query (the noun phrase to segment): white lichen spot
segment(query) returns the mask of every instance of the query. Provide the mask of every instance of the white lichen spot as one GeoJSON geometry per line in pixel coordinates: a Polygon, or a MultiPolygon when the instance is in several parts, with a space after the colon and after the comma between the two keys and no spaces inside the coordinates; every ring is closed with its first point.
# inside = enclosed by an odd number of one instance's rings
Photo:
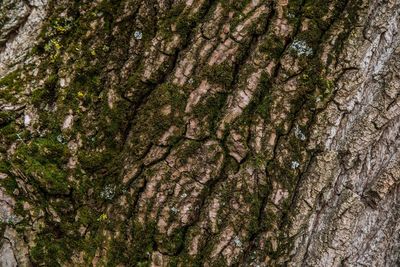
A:
{"type": "Polygon", "coordinates": [[[186,198],[187,196],[186,192],[185,194],[184,192],[181,196],[181,198],[186,198]]]}
{"type": "Polygon", "coordinates": [[[59,81],[61,87],[64,87],[62,88],[66,87],[66,80],[63,78],[62,77],[59,81]]]}
{"type": "Polygon", "coordinates": [[[287,12],[287,18],[295,18],[295,14],[289,12],[288,14],[287,12]]]}
{"type": "Polygon", "coordinates": [[[135,31],[134,34],[135,39],[140,40],[141,40],[143,36],[142,32],[138,31],[135,31]]]}
{"type": "Polygon", "coordinates": [[[295,130],[295,136],[302,141],[306,140],[306,137],[299,127],[300,126],[296,125],[295,130]]]}
{"type": "Polygon", "coordinates": [[[242,246],[242,242],[240,240],[238,236],[236,236],[233,241],[237,247],[241,247],[242,246]]]}
{"type": "Polygon", "coordinates": [[[0,223],[1,222],[8,224],[14,225],[20,222],[22,219],[21,217],[14,214],[10,214],[9,216],[6,216],[5,220],[0,219],[0,223]]]}
{"type": "Polygon", "coordinates": [[[70,114],[67,116],[66,117],[63,123],[62,129],[69,129],[72,127],[73,117],[73,116],[74,115],[70,114]]]}
{"type": "Polygon", "coordinates": [[[291,168],[293,169],[297,169],[300,165],[300,163],[296,161],[292,161],[291,164],[291,168]]]}
{"type": "Polygon", "coordinates": [[[115,194],[115,186],[111,185],[106,185],[103,190],[100,194],[101,198],[105,199],[106,200],[110,200],[114,198],[115,194]]]}
{"type": "Polygon", "coordinates": [[[29,125],[31,121],[31,117],[27,114],[25,114],[24,119],[24,125],[27,126],[29,125]]]}
{"type": "Polygon", "coordinates": [[[63,134],[62,136],[61,134],[56,137],[56,138],[58,142],[62,144],[66,144],[66,141],[64,137],[63,138],[63,134]]]}
{"type": "Polygon", "coordinates": [[[110,48],[109,46],[105,45],[102,47],[102,50],[105,52],[109,52],[110,48]]]}
{"type": "Polygon", "coordinates": [[[173,213],[177,213],[178,211],[179,210],[175,207],[172,207],[171,210],[173,213]]]}
{"type": "Polygon", "coordinates": [[[312,48],[308,46],[306,42],[302,40],[295,40],[291,45],[290,47],[294,50],[295,50],[298,55],[304,55],[309,56],[313,54],[313,50],[312,48]]]}
{"type": "Polygon", "coordinates": [[[21,137],[19,133],[16,134],[18,140],[24,142],[24,141],[21,137]]]}

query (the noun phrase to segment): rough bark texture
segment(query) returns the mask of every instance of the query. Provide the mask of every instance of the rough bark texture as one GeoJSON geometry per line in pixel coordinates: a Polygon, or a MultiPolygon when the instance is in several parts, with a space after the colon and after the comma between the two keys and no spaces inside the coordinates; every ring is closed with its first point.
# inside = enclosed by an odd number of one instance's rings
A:
{"type": "Polygon", "coordinates": [[[400,67],[399,0],[393,0],[185,0],[0,0],[0,235],[0,266],[396,266],[400,265],[400,130],[400,67]]]}

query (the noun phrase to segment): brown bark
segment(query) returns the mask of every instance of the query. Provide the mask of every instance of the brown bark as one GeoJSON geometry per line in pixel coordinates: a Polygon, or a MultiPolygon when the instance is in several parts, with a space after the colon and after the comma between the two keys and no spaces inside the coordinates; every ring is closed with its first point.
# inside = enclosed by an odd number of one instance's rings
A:
{"type": "Polygon", "coordinates": [[[0,176],[0,233],[3,237],[0,252],[0,263],[5,266],[395,266],[399,264],[400,235],[398,146],[400,120],[398,63],[399,53],[399,2],[395,0],[272,1],[254,0],[165,0],[41,1],[4,0],[0,8],[0,176]]]}

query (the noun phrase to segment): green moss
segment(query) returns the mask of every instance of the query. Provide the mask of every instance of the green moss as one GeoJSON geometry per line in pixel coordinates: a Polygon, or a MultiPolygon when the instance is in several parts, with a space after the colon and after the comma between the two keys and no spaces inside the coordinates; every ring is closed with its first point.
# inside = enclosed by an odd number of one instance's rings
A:
{"type": "Polygon", "coordinates": [[[176,228],[178,229],[174,229],[170,235],[158,235],[156,238],[158,247],[165,251],[166,251],[167,254],[172,255],[176,254],[183,249],[184,245],[185,229],[183,228],[176,228]]]}
{"type": "Polygon", "coordinates": [[[285,47],[281,37],[274,35],[271,34],[267,36],[267,37],[261,44],[259,49],[261,53],[265,53],[266,54],[272,59],[279,59],[281,56],[283,52],[285,47]]]}
{"type": "Polygon", "coordinates": [[[2,222],[0,222],[0,235],[3,236],[4,236],[4,233],[6,229],[7,225],[6,223],[2,222]]]}
{"type": "Polygon", "coordinates": [[[224,257],[221,255],[219,255],[216,260],[212,261],[212,266],[226,267],[229,266],[225,258],[226,257],[224,257]]]}
{"type": "Polygon", "coordinates": [[[78,159],[83,169],[87,170],[88,171],[93,171],[101,169],[99,168],[104,168],[111,162],[113,158],[113,154],[111,151],[99,152],[87,150],[86,151],[82,150],[78,152],[78,159]]]}
{"type": "Polygon", "coordinates": [[[225,159],[224,164],[224,173],[228,174],[233,173],[231,174],[237,173],[240,169],[240,165],[233,157],[229,157],[225,159]]]}
{"type": "Polygon", "coordinates": [[[206,98],[200,103],[193,108],[193,115],[201,120],[205,119],[207,127],[203,129],[205,132],[211,131],[209,132],[213,133],[217,130],[218,122],[221,116],[224,116],[221,112],[226,102],[227,94],[223,93],[217,93],[206,98]]]}
{"type": "Polygon", "coordinates": [[[285,9],[285,13],[286,17],[290,23],[295,24],[301,19],[300,13],[302,8],[304,4],[304,0],[291,0],[287,2],[289,3],[288,4],[285,9]]]}
{"type": "Polygon", "coordinates": [[[130,235],[134,241],[127,245],[125,240],[121,240],[113,239],[110,250],[107,258],[108,258],[107,266],[116,266],[119,264],[124,264],[138,266],[148,266],[152,260],[148,257],[154,250],[155,243],[154,238],[157,232],[156,224],[153,220],[145,225],[134,222],[133,226],[130,230],[130,235]]]}
{"type": "Polygon", "coordinates": [[[54,74],[49,76],[45,82],[44,86],[41,88],[36,89],[33,91],[30,99],[32,103],[33,104],[37,107],[43,107],[47,104],[52,103],[56,100],[57,93],[56,88],[57,90],[58,76],[54,74]]]}
{"type": "Polygon", "coordinates": [[[229,87],[232,83],[233,79],[233,67],[227,63],[223,63],[219,65],[215,65],[209,68],[207,68],[205,73],[204,74],[205,78],[210,82],[225,86],[225,87],[229,87]]]}
{"type": "Polygon", "coordinates": [[[154,90],[150,95],[147,101],[138,112],[137,117],[133,123],[132,134],[133,134],[132,138],[133,152],[139,157],[147,148],[151,144],[159,139],[163,133],[169,129],[173,125],[179,128],[183,128],[183,122],[182,115],[185,108],[187,96],[183,88],[169,84],[163,84],[154,90]]]}
{"type": "Polygon", "coordinates": [[[167,13],[159,22],[159,26],[162,30],[165,36],[169,37],[175,32],[179,33],[182,37],[186,37],[193,27],[195,23],[197,18],[195,16],[191,16],[184,11],[186,4],[182,2],[173,6],[167,13]]]}
{"type": "Polygon", "coordinates": [[[38,183],[42,186],[47,189],[48,193],[59,194],[66,194],[69,192],[69,188],[68,183],[66,179],[67,177],[66,173],[62,170],[56,165],[51,163],[43,164],[31,158],[29,159],[25,159],[25,163],[24,165],[26,173],[35,178],[38,183]]]}
{"type": "Polygon", "coordinates": [[[0,88],[3,87],[13,87],[15,90],[16,86],[18,88],[20,84],[20,70],[12,72],[11,73],[0,79],[0,88]]]}
{"type": "Polygon", "coordinates": [[[20,76],[21,72],[21,70],[17,70],[12,72],[4,77],[0,79],[0,99],[10,102],[15,102],[17,99],[16,93],[20,92],[23,88],[23,82],[20,76]]]}
{"type": "Polygon", "coordinates": [[[67,179],[67,174],[64,168],[68,158],[68,151],[65,145],[58,143],[55,137],[47,139],[43,138],[39,138],[27,143],[21,144],[16,151],[12,161],[16,167],[26,175],[33,178],[37,182],[39,186],[45,189],[48,193],[55,194],[67,194],[69,191],[69,187],[67,179]]]}
{"type": "Polygon", "coordinates": [[[48,23],[41,34],[42,34],[42,37],[46,36],[47,37],[55,37],[65,35],[69,33],[74,26],[74,21],[69,18],[63,17],[52,17],[48,22],[48,23]]]}
{"type": "Polygon", "coordinates": [[[188,140],[190,141],[187,141],[185,146],[182,147],[179,152],[180,158],[183,160],[189,159],[190,156],[195,155],[197,150],[201,148],[202,144],[202,142],[192,140],[188,140]]]}
{"type": "Polygon", "coordinates": [[[4,142],[8,142],[8,143],[16,141],[18,139],[18,131],[19,129],[15,121],[12,121],[0,128],[0,139],[4,142]]]}
{"type": "Polygon", "coordinates": [[[3,126],[9,123],[15,119],[15,112],[7,111],[0,111],[0,126],[3,126]]]}
{"type": "Polygon", "coordinates": [[[328,27],[329,23],[325,18],[329,11],[330,2],[325,1],[311,0],[306,0],[304,5],[303,8],[303,16],[313,21],[317,24],[319,28],[324,29],[328,27]]]}
{"type": "Polygon", "coordinates": [[[249,4],[251,0],[244,0],[240,1],[230,0],[221,0],[220,2],[223,6],[225,8],[229,10],[238,11],[240,12],[241,11],[249,4]]]}
{"type": "Polygon", "coordinates": [[[260,117],[267,121],[270,119],[270,112],[271,104],[273,100],[271,94],[273,88],[272,87],[271,81],[269,76],[267,73],[263,72],[261,75],[259,85],[257,92],[257,96],[255,97],[256,101],[260,101],[259,102],[258,104],[251,105],[253,104],[248,105],[248,109],[247,107],[245,111],[250,113],[250,115],[254,113],[253,108],[254,106],[255,108],[255,112],[260,115],[260,117]]]}
{"type": "Polygon", "coordinates": [[[315,103],[317,98],[321,101],[328,99],[332,94],[335,86],[333,81],[327,79],[320,73],[318,71],[319,68],[313,64],[313,67],[308,68],[300,77],[300,85],[299,87],[308,92],[313,91],[316,93],[312,94],[307,94],[309,100],[309,104],[315,107],[315,103]]]}
{"type": "MultiPolygon", "coordinates": [[[[4,179],[0,180],[0,184],[3,189],[5,189],[8,194],[11,195],[13,194],[14,190],[19,188],[16,179],[12,175],[8,175],[8,177],[4,179]]],[[[12,168],[8,165],[6,165],[8,169],[2,170],[0,170],[0,172],[4,173],[8,173],[8,171],[12,168]]],[[[0,165],[4,165],[0,163],[0,165]]]]}
{"type": "MultiPolygon", "coordinates": [[[[70,260],[74,249],[77,249],[79,246],[79,240],[76,236],[68,238],[60,238],[49,231],[51,229],[47,229],[47,230],[39,234],[38,238],[35,243],[35,245],[30,251],[30,256],[34,264],[38,266],[42,265],[47,266],[64,266],[64,263],[70,260]]],[[[58,231],[62,231],[60,228],[58,231]]]]}

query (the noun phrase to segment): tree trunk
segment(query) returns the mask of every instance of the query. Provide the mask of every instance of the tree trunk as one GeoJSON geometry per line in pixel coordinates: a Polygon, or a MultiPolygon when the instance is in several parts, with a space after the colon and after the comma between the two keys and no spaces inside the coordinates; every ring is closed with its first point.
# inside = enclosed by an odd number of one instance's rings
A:
{"type": "Polygon", "coordinates": [[[400,169],[399,165],[400,125],[400,67],[399,0],[393,0],[108,0],[0,0],[0,210],[0,266],[396,266],[400,265],[400,169]]]}

